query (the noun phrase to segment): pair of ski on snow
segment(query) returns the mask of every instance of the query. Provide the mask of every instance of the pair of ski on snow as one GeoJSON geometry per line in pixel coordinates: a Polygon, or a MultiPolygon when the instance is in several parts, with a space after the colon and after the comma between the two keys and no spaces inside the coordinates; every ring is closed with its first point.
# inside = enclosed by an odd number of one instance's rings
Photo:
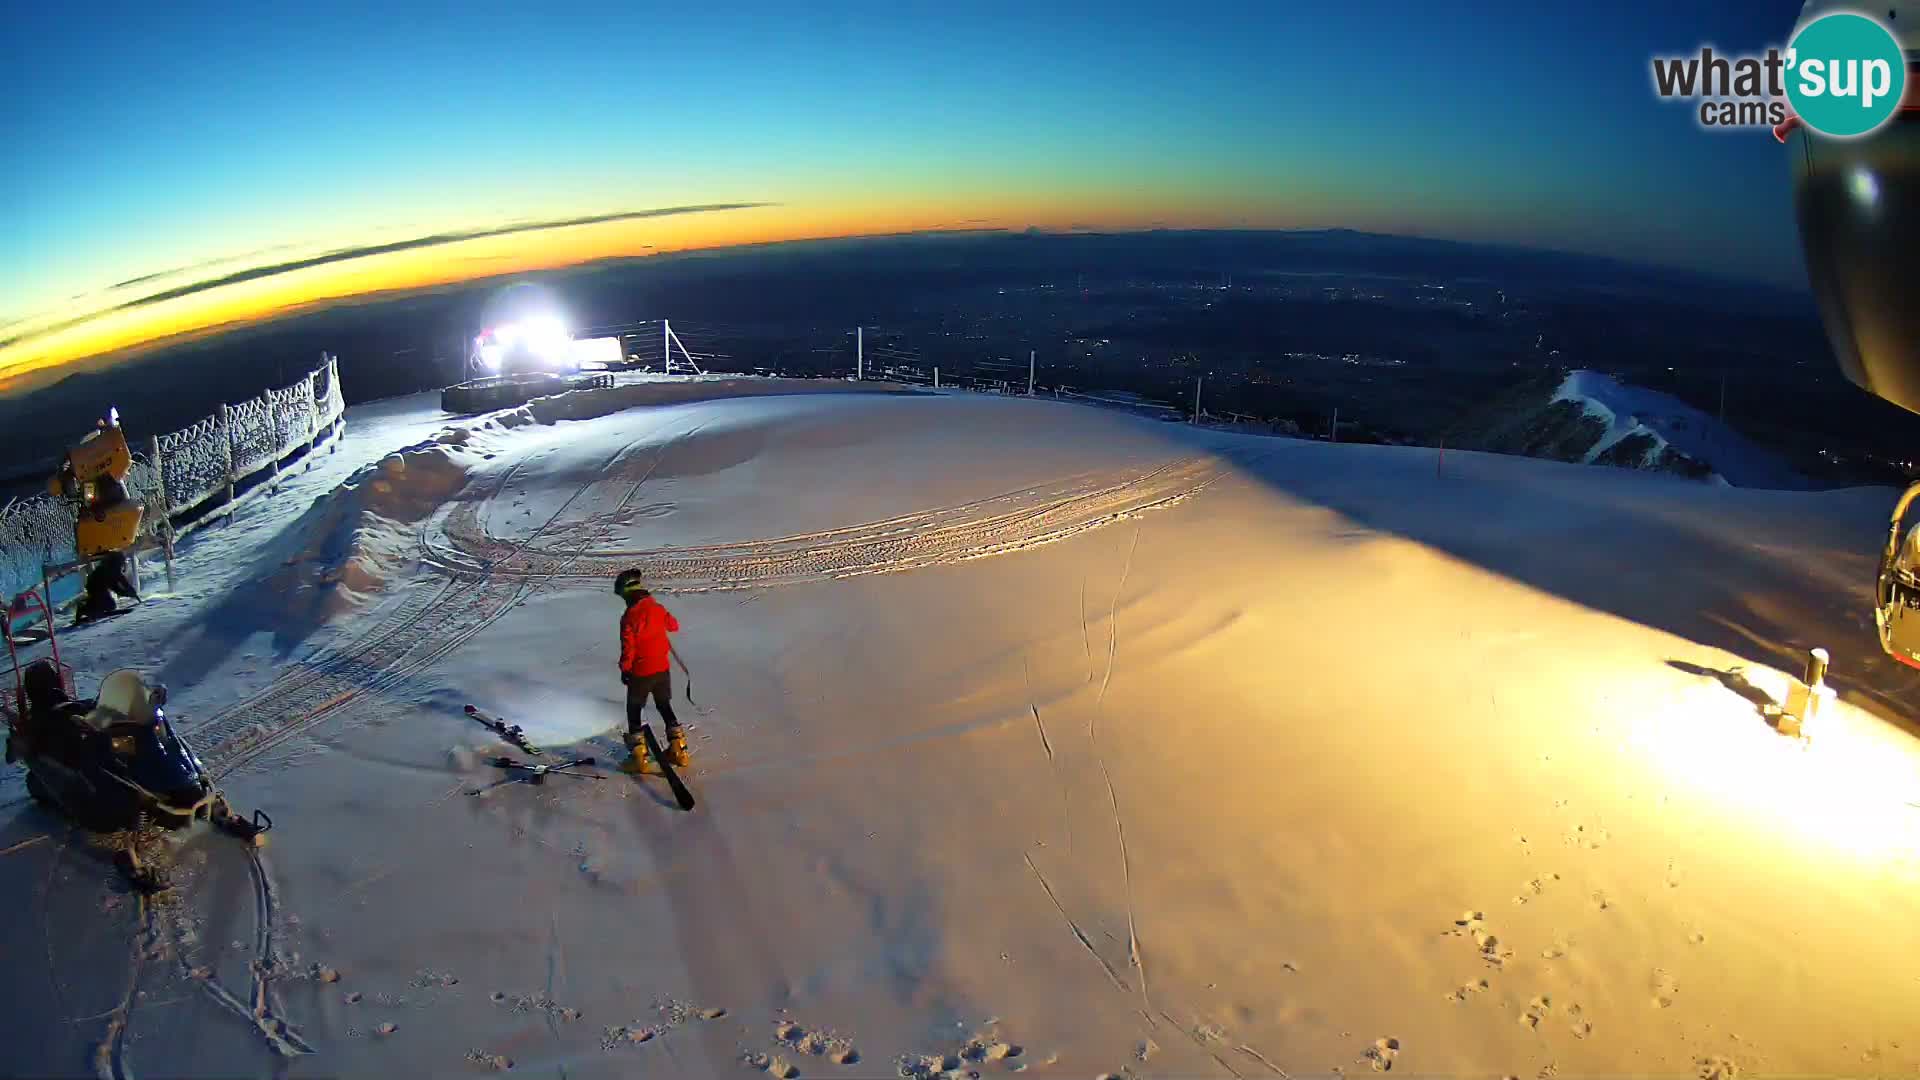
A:
{"type": "MultiPolygon", "coordinates": [[[[571,775],[584,778],[593,774],[568,773],[564,770],[595,764],[596,759],[588,757],[557,764],[531,765],[503,757],[489,759],[489,764],[526,774],[501,782],[542,784],[548,775],[571,775]]],[[[682,811],[691,811],[696,803],[693,796],[663,752],[649,724],[642,724],[641,734],[648,753],[664,775],[682,811]]],[[[468,703],[464,710],[467,715],[529,755],[541,756],[544,752],[528,740],[520,726],[508,724],[468,703]]]]}

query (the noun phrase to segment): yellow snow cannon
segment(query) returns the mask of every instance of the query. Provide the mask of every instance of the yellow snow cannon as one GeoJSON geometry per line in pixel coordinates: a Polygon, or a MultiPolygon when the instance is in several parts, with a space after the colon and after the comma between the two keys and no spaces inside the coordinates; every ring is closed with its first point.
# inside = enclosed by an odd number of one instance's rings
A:
{"type": "Polygon", "coordinates": [[[57,497],[74,499],[80,503],[76,526],[76,547],[80,557],[87,558],[133,546],[145,517],[143,504],[129,498],[123,483],[132,466],[132,457],[116,409],[68,454],[59,471],[49,481],[49,491],[57,497]]]}

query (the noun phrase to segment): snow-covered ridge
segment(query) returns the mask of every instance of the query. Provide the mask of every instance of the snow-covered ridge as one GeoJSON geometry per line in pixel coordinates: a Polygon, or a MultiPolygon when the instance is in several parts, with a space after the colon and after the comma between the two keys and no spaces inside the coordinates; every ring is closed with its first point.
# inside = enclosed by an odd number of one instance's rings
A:
{"type": "Polygon", "coordinates": [[[1600,372],[1579,369],[1558,380],[1517,387],[1448,431],[1447,446],[1570,462],[1663,472],[1727,486],[1802,491],[1813,486],[1778,456],[1759,447],[1719,420],[1669,395],[1625,383],[1600,372]]]}
{"type": "MultiPolygon", "coordinates": [[[[1626,384],[1598,372],[1581,370],[1568,374],[1551,401],[1577,404],[1585,416],[1599,421],[1606,429],[1579,460],[1650,469],[1673,469],[1676,457],[1698,465],[1711,481],[1745,487],[1800,489],[1806,486],[1805,479],[1717,419],[1666,394],[1626,384]]],[[[1696,471],[1685,467],[1673,471],[1696,471]]]]}

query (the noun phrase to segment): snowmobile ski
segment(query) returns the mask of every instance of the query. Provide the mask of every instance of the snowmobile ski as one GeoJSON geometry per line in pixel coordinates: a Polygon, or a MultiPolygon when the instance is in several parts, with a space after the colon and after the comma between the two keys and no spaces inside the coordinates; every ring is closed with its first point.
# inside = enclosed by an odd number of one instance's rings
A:
{"type": "Polygon", "coordinates": [[[466,714],[521,750],[533,756],[541,756],[543,751],[528,740],[519,725],[509,725],[485,712],[474,705],[468,704],[464,709],[466,714]]]}
{"type": "Polygon", "coordinates": [[[648,752],[667,780],[682,811],[691,811],[695,805],[695,799],[680,777],[672,764],[668,762],[649,724],[641,724],[641,734],[648,752]]]}

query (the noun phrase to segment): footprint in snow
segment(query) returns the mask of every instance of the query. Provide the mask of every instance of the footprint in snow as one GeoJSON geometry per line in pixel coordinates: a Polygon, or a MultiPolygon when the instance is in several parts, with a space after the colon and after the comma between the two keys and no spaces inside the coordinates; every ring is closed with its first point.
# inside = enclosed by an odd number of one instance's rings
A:
{"type": "MultiPolygon", "coordinates": [[[[968,1041],[961,1051],[960,1056],[964,1061],[976,1064],[1001,1061],[1021,1056],[1024,1050],[1020,1046],[976,1035],[968,1041]]],[[[1144,1056],[1139,1059],[1145,1060],[1144,1056]]]]}
{"type": "Polygon", "coordinates": [[[1551,999],[1546,995],[1541,995],[1534,998],[1519,1018],[1519,1024],[1533,1030],[1538,1030],[1541,1023],[1551,1011],[1551,999]]]}
{"type": "Polygon", "coordinates": [[[468,1052],[466,1060],[471,1063],[497,1071],[508,1071],[514,1068],[514,1061],[505,1055],[491,1053],[481,1049],[475,1049],[468,1052]]]}
{"type": "Polygon", "coordinates": [[[1739,1075],[1738,1065],[1732,1060],[1720,1055],[1696,1059],[1696,1075],[1702,1080],[1736,1080],[1739,1075]]]}
{"type": "Polygon", "coordinates": [[[1579,1004],[1575,1003],[1569,1005],[1566,1010],[1570,1024],[1570,1028],[1575,1037],[1582,1039],[1587,1038],[1592,1032],[1592,1023],[1585,1018],[1584,1010],[1579,1004]]]}
{"type": "Polygon", "coordinates": [[[638,1045],[650,1042],[660,1034],[659,1030],[653,1027],[632,1026],[634,1027],[618,1026],[606,1028],[603,1033],[602,1048],[608,1050],[627,1045],[638,1045]]]}
{"type": "Polygon", "coordinates": [[[775,1040],[798,1052],[816,1056],[824,1056],[843,1064],[849,1064],[859,1059],[849,1040],[826,1031],[810,1031],[791,1021],[778,1024],[775,1031],[775,1040]]]}
{"type": "Polygon", "coordinates": [[[945,1055],[903,1054],[896,1059],[896,1071],[898,1076],[912,1080],[930,1080],[961,1069],[961,1061],[957,1056],[945,1055]]]}
{"type": "Polygon", "coordinates": [[[781,1080],[793,1080],[800,1075],[799,1070],[780,1057],[758,1052],[743,1052],[741,1060],[748,1068],[764,1072],[781,1080]]]}
{"type": "Polygon", "coordinates": [[[1672,974],[1663,969],[1655,969],[1652,978],[1652,1003],[1655,1007],[1664,1009],[1672,1006],[1677,990],[1677,981],[1672,974]]]}
{"type": "Polygon", "coordinates": [[[1373,1071],[1380,1072],[1391,1071],[1401,1048],[1400,1042],[1397,1038],[1384,1037],[1377,1040],[1368,1048],[1363,1057],[1373,1071]]]}

